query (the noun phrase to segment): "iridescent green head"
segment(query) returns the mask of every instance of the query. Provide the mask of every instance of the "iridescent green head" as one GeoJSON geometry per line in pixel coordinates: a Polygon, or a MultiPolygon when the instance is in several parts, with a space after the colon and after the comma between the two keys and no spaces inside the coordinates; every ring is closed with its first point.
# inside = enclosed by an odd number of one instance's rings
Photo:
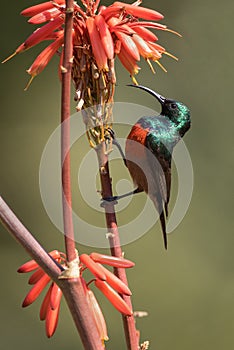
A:
{"type": "Polygon", "coordinates": [[[129,86],[138,88],[143,90],[149,93],[155,97],[160,103],[162,107],[161,115],[165,116],[166,117],[171,120],[176,127],[181,137],[183,136],[190,127],[191,121],[190,116],[190,112],[188,107],[182,103],[171,99],[167,99],[156,92],[148,88],[141,85],[127,85],[129,86]]]}

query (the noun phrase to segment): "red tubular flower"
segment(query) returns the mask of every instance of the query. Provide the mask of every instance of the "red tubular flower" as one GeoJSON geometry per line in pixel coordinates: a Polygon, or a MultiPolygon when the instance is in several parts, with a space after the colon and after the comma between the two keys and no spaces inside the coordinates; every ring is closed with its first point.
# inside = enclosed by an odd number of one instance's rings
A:
{"type": "Polygon", "coordinates": [[[45,322],[46,335],[50,338],[54,333],[56,329],[58,322],[60,308],[60,304],[62,295],[62,292],[60,288],[54,283],[52,283],[50,293],[49,304],[47,305],[47,309],[46,313],[45,322]]]}
{"type": "MultiPolygon", "coordinates": [[[[104,341],[108,339],[105,321],[100,308],[93,293],[88,286],[93,280],[88,283],[86,283],[82,276],[85,270],[88,269],[95,277],[95,284],[110,301],[117,310],[126,315],[132,314],[132,312],[126,303],[117,293],[131,295],[131,291],[118,277],[101,265],[101,263],[116,267],[126,268],[134,266],[133,262],[126,259],[114,257],[93,252],[90,256],[86,254],[81,254],[79,267],[82,281],[92,315],[93,315],[101,339],[104,341]],[[108,283],[102,284],[105,280],[108,283]]],[[[62,291],[55,282],[51,281],[50,277],[42,270],[34,260],[31,260],[22,265],[18,270],[19,273],[33,272],[28,281],[32,287],[24,299],[22,306],[25,307],[30,305],[36,300],[50,282],[50,285],[43,299],[40,309],[40,320],[45,321],[46,336],[51,337],[54,333],[58,323],[59,314],[62,291]]],[[[66,257],[64,253],[55,250],[49,253],[51,257],[65,269],[67,268],[66,257]]]]}
{"type": "Polygon", "coordinates": [[[103,70],[108,71],[107,59],[107,55],[104,48],[102,44],[101,38],[93,17],[88,17],[86,21],[86,24],[88,32],[92,47],[92,50],[98,66],[99,70],[103,70]]]}
{"type": "Polygon", "coordinates": [[[63,42],[63,33],[61,33],[59,37],[42,51],[37,57],[36,59],[31,66],[27,71],[31,76],[31,78],[25,89],[26,91],[29,86],[34,78],[36,76],[44,70],[44,69],[62,44],[63,42]]]}
{"type": "Polygon", "coordinates": [[[103,271],[99,266],[99,265],[94,262],[87,254],[83,254],[81,255],[80,256],[80,260],[92,273],[95,277],[101,280],[106,280],[105,272],[104,274],[103,271]]]}
{"type": "Polygon", "coordinates": [[[122,13],[126,13],[127,15],[131,15],[135,17],[141,18],[149,20],[159,20],[163,19],[164,16],[158,12],[155,11],[147,8],[141,7],[139,7],[133,4],[128,4],[121,2],[115,2],[110,6],[102,11],[102,15],[106,17],[108,17],[113,16],[122,12],[122,13]]]}
{"type": "Polygon", "coordinates": [[[98,264],[101,269],[102,269],[104,274],[105,274],[106,280],[107,283],[118,292],[118,293],[123,294],[130,296],[132,295],[131,291],[130,290],[126,284],[122,282],[119,278],[110,271],[104,267],[100,264],[98,264]]]}
{"type": "Polygon", "coordinates": [[[114,57],[114,45],[112,37],[107,24],[104,19],[102,15],[97,15],[95,18],[95,23],[99,31],[102,44],[108,59],[113,59],[114,57]]]}
{"type": "Polygon", "coordinates": [[[135,263],[129,260],[122,258],[115,257],[97,253],[94,252],[90,254],[91,259],[102,264],[104,264],[115,267],[121,268],[129,268],[135,266],[135,263]]]}
{"type": "Polygon", "coordinates": [[[136,45],[141,56],[143,56],[145,58],[151,58],[152,56],[152,51],[148,45],[147,44],[145,40],[141,38],[142,37],[137,34],[134,34],[132,37],[136,45]]]}
{"type": "Polygon", "coordinates": [[[44,271],[40,268],[38,268],[31,276],[28,281],[28,282],[30,285],[34,285],[36,283],[41,279],[44,274],[44,271]]]}
{"type": "Polygon", "coordinates": [[[22,307],[24,307],[28,306],[34,302],[44,289],[50,281],[50,277],[46,274],[44,273],[43,275],[32,288],[26,296],[23,302],[22,307]]]}
{"type": "Polygon", "coordinates": [[[33,24],[40,24],[53,19],[61,13],[60,9],[54,8],[47,10],[43,12],[41,12],[32,17],[28,20],[28,23],[33,24]]]}
{"type": "Polygon", "coordinates": [[[53,282],[52,286],[50,298],[50,306],[52,310],[56,310],[59,306],[61,300],[62,294],[62,292],[60,288],[54,283],[53,282]]]}
{"type": "Polygon", "coordinates": [[[57,17],[56,19],[48,23],[42,27],[36,30],[27,38],[25,42],[18,47],[13,55],[20,53],[36,45],[44,40],[48,40],[47,38],[57,29],[63,24],[64,20],[62,17],[57,17]]]}
{"type": "Polygon", "coordinates": [[[154,42],[158,40],[158,37],[153,33],[151,31],[144,27],[139,26],[135,26],[134,29],[134,30],[137,34],[141,36],[141,38],[147,41],[148,43],[148,41],[152,41],[154,42]]]}
{"type": "MultiPolygon", "coordinates": [[[[53,282],[52,282],[45,296],[41,305],[40,312],[40,319],[45,320],[46,336],[51,337],[54,333],[57,326],[61,299],[62,293],[59,287],[53,282]]],[[[23,307],[29,306],[31,304],[36,300],[46,287],[51,281],[50,277],[42,270],[34,260],[31,260],[21,266],[18,270],[18,272],[23,273],[35,271],[29,279],[29,284],[32,284],[33,286],[26,296],[22,304],[23,307]]],[[[57,263],[65,263],[65,258],[64,254],[56,250],[49,253],[53,259],[55,259],[57,263]]]]}
{"type": "MultiPolygon", "coordinates": [[[[99,71],[108,72],[111,65],[109,61],[118,56],[122,64],[128,71],[133,78],[140,69],[136,63],[142,57],[147,60],[152,70],[153,70],[150,60],[158,62],[164,53],[169,56],[175,58],[173,55],[167,53],[165,49],[156,51],[151,43],[155,43],[159,38],[150,29],[169,31],[178,35],[179,34],[167,28],[167,26],[157,22],[163,19],[163,15],[154,10],[140,6],[140,0],[130,5],[123,2],[115,2],[111,5],[107,7],[103,6],[99,6],[100,1],[85,1],[86,13],[75,1],[74,6],[74,57],[76,58],[77,52],[77,48],[83,48],[87,59],[91,56],[95,61],[99,71]],[[117,54],[115,49],[116,45],[120,46],[117,54]]],[[[34,24],[40,24],[48,22],[38,29],[22,44],[17,48],[13,55],[2,62],[5,62],[16,54],[24,51],[44,40],[54,40],[38,57],[27,71],[33,77],[30,81],[44,69],[52,57],[63,44],[64,28],[63,30],[64,18],[65,0],[56,0],[46,2],[27,8],[20,13],[24,16],[31,17],[28,22],[34,24]]],[[[74,59],[74,72],[78,71],[75,66],[79,60],[74,59]]]]}
{"type": "Polygon", "coordinates": [[[139,72],[140,68],[137,64],[135,60],[130,56],[128,54],[125,50],[124,48],[121,48],[120,52],[118,53],[118,57],[122,64],[130,74],[130,75],[135,83],[137,83],[134,77],[138,72],[139,72]]]}
{"type": "Polygon", "coordinates": [[[134,41],[131,36],[120,31],[115,31],[116,36],[117,36],[121,43],[121,44],[129,57],[134,59],[135,61],[139,61],[140,59],[140,54],[136,45],[134,41]]]}
{"type": "Polygon", "coordinates": [[[106,297],[118,311],[127,316],[131,316],[133,312],[123,299],[119,296],[119,294],[104,281],[99,280],[95,280],[95,285],[106,297]]]}
{"type": "Polygon", "coordinates": [[[45,324],[46,334],[48,338],[52,337],[57,327],[59,315],[60,307],[60,303],[57,309],[48,308],[45,321],[45,324]]]}
{"type": "Polygon", "coordinates": [[[41,305],[40,312],[40,320],[44,321],[46,318],[47,311],[50,306],[50,301],[51,291],[53,287],[53,283],[52,283],[45,296],[41,305]]]}
{"type": "MultiPolygon", "coordinates": [[[[31,260],[27,262],[19,267],[17,271],[19,273],[25,273],[30,272],[38,268],[38,265],[35,260],[31,260]]],[[[54,250],[49,253],[49,255],[55,260],[60,262],[61,256],[59,251],[58,250],[54,250]]]]}
{"type": "Polygon", "coordinates": [[[53,3],[60,5],[65,3],[65,0],[52,0],[54,1],[50,1],[46,2],[36,5],[30,7],[22,11],[21,14],[22,15],[27,17],[31,17],[37,15],[37,14],[50,9],[54,8],[54,4],[53,3]]]}

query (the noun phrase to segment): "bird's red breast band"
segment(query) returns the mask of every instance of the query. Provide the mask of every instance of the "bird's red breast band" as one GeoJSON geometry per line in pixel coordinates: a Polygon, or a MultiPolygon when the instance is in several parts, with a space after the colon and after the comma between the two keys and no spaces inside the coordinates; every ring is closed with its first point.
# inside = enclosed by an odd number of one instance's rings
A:
{"type": "MultiPolygon", "coordinates": [[[[129,134],[127,139],[130,140],[135,141],[143,145],[145,145],[145,140],[148,134],[149,130],[150,129],[143,129],[140,124],[137,124],[132,127],[130,134],[129,134]]],[[[129,143],[127,141],[127,144],[129,144],[129,147],[134,148],[134,143],[129,143]]],[[[142,148],[142,153],[144,152],[144,148],[142,147],[138,147],[138,153],[140,148],[141,150],[142,148]]],[[[139,156],[140,156],[139,152],[138,155],[139,156]]]]}

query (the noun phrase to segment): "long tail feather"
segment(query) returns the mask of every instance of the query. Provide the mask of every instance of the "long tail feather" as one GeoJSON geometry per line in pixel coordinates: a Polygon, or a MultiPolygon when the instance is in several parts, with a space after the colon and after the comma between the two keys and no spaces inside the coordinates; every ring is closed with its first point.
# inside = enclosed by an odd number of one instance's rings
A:
{"type": "Polygon", "coordinates": [[[161,226],[162,228],[164,243],[165,248],[167,251],[167,238],[166,229],[166,225],[165,218],[163,210],[160,215],[161,226]]]}

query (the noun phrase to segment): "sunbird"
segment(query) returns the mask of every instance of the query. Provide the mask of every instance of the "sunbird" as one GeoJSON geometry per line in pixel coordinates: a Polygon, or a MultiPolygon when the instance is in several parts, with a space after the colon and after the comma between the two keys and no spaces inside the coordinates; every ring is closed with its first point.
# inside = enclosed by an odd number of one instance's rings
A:
{"type": "Polygon", "coordinates": [[[126,196],[145,191],[150,198],[159,214],[165,247],[167,249],[166,223],[165,219],[168,215],[168,206],[170,198],[171,180],[171,163],[173,150],[176,145],[189,129],[191,124],[190,111],[188,107],[181,102],[166,98],[147,87],[140,85],[129,85],[129,86],[144,90],[155,97],[161,105],[161,114],[154,116],[144,116],[140,118],[132,128],[126,140],[125,156],[118,142],[114,136],[114,142],[118,147],[124,159],[125,164],[128,169],[136,188],[134,191],[122,195],[104,199],[109,201],[112,200],[117,200],[126,196]]]}

